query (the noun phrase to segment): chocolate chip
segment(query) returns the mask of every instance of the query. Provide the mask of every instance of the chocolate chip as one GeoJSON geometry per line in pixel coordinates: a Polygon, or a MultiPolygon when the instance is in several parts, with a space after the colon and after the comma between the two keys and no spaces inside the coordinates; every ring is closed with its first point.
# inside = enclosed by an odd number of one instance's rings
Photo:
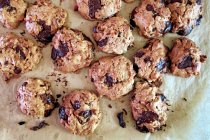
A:
{"type": "Polygon", "coordinates": [[[54,61],[55,60],[57,59],[57,51],[54,47],[52,48],[51,57],[54,61]]]}
{"type": "Polygon", "coordinates": [[[71,103],[74,110],[76,110],[80,108],[81,106],[79,101],[75,101],[74,103],[71,103]]]}
{"type": "Polygon", "coordinates": [[[134,20],[135,14],[137,13],[135,9],[134,9],[131,14],[130,24],[131,28],[132,29],[136,27],[136,24],[134,20]]]}
{"type": "Polygon", "coordinates": [[[164,28],[163,33],[167,33],[171,31],[172,29],[172,23],[170,21],[166,21],[165,24],[165,30],[164,28]]]}
{"type": "Polygon", "coordinates": [[[68,116],[67,116],[65,111],[65,107],[61,106],[59,109],[59,115],[60,119],[62,119],[66,121],[68,120],[68,116]]]}
{"type": "Polygon", "coordinates": [[[24,81],[23,86],[25,86],[29,83],[27,82],[25,82],[24,81]]]}
{"type": "Polygon", "coordinates": [[[20,74],[22,70],[20,70],[22,69],[15,66],[14,71],[15,74],[20,74]]]}
{"type": "Polygon", "coordinates": [[[192,5],[192,4],[191,0],[188,0],[187,3],[187,4],[192,5]]]}
{"type": "Polygon", "coordinates": [[[38,126],[31,127],[30,130],[36,131],[47,126],[49,126],[49,124],[44,121],[40,122],[38,126]]]}
{"type": "Polygon", "coordinates": [[[155,113],[151,111],[144,111],[144,113],[143,111],[141,115],[136,122],[137,126],[141,125],[143,123],[150,123],[156,121],[154,120],[158,120],[158,115],[155,113]]]}
{"type": "Polygon", "coordinates": [[[27,122],[23,121],[18,122],[19,125],[23,125],[27,122]]]}
{"type": "Polygon", "coordinates": [[[56,98],[60,98],[62,95],[61,94],[57,94],[56,97],[56,98]]]}
{"type": "Polygon", "coordinates": [[[137,64],[133,64],[133,68],[136,73],[138,73],[139,69],[139,68],[137,64]]]}
{"type": "Polygon", "coordinates": [[[10,0],[0,0],[0,8],[3,8],[7,6],[10,6],[10,0]]]}
{"type": "Polygon", "coordinates": [[[49,43],[50,42],[51,42],[53,35],[51,33],[51,26],[46,25],[45,21],[41,20],[39,21],[38,22],[38,23],[41,27],[42,25],[42,31],[37,35],[37,39],[41,42],[45,44],[49,43]]]}
{"type": "Polygon", "coordinates": [[[100,40],[96,42],[99,47],[102,47],[106,45],[108,41],[108,37],[107,37],[104,39],[100,40]]]}
{"type": "Polygon", "coordinates": [[[108,87],[112,87],[114,82],[113,83],[113,79],[110,75],[109,77],[109,74],[106,74],[105,77],[105,81],[104,82],[108,87]]]}
{"type": "Polygon", "coordinates": [[[48,109],[50,110],[45,110],[44,115],[44,117],[46,117],[50,116],[53,110],[54,109],[48,109]]]}
{"type": "Polygon", "coordinates": [[[78,11],[78,5],[75,5],[74,7],[74,11],[78,11]]]}
{"type": "Polygon", "coordinates": [[[59,44],[58,49],[53,48],[55,47],[52,48],[51,57],[54,61],[55,59],[56,61],[57,57],[64,57],[69,51],[69,49],[67,43],[60,42],[60,46],[59,44]]]}
{"type": "Polygon", "coordinates": [[[126,124],[123,117],[124,112],[123,114],[123,112],[119,112],[117,115],[118,121],[119,121],[119,125],[123,128],[127,127],[126,126],[126,124]]]}
{"type": "Polygon", "coordinates": [[[162,102],[168,101],[167,100],[167,99],[165,95],[161,94],[156,94],[159,96],[160,96],[162,102]]]}
{"type": "Polygon", "coordinates": [[[81,116],[85,118],[86,119],[91,117],[92,115],[92,111],[91,110],[87,110],[85,111],[81,111],[79,114],[79,116],[81,116]]]}
{"type": "Polygon", "coordinates": [[[193,62],[193,58],[190,56],[185,56],[182,61],[182,62],[178,64],[178,68],[181,69],[185,69],[189,67],[192,67],[193,65],[192,60],[193,62]]]}
{"type": "Polygon", "coordinates": [[[169,62],[166,60],[160,60],[158,64],[156,66],[157,71],[161,72],[163,69],[169,66],[169,62]]]}
{"type": "Polygon", "coordinates": [[[23,49],[19,46],[18,45],[15,49],[16,53],[19,53],[20,54],[20,58],[24,60],[26,59],[26,56],[22,50],[23,49]]]}
{"type": "Polygon", "coordinates": [[[198,19],[196,21],[196,26],[200,25],[201,21],[202,17],[203,18],[201,14],[198,19]]]}
{"type": "Polygon", "coordinates": [[[182,36],[186,36],[190,34],[192,30],[192,27],[187,27],[189,28],[179,30],[177,33],[177,34],[182,36]]]}
{"type": "Polygon", "coordinates": [[[55,99],[52,95],[48,94],[41,94],[40,97],[44,104],[54,104],[55,100],[55,99]]]}
{"type": "Polygon", "coordinates": [[[101,9],[101,0],[89,0],[88,3],[89,11],[89,15],[91,18],[95,18],[95,13],[99,10],[101,9]]]}
{"type": "Polygon", "coordinates": [[[206,61],[207,57],[206,55],[201,55],[200,58],[201,63],[204,63],[206,61]]]}
{"type": "Polygon", "coordinates": [[[135,57],[141,58],[145,53],[142,51],[138,51],[135,55],[135,57]]]}
{"type": "Polygon", "coordinates": [[[84,39],[85,40],[86,40],[90,42],[92,42],[90,38],[83,33],[82,32],[84,39]]]}
{"type": "Polygon", "coordinates": [[[154,9],[152,5],[148,4],[146,7],[146,10],[149,11],[154,11],[154,9]]]}
{"type": "Polygon", "coordinates": [[[145,126],[141,127],[137,126],[136,129],[141,132],[144,133],[148,133],[149,131],[147,127],[145,126]]]}
{"type": "Polygon", "coordinates": [[[150,56],[148,56],[144,58],[144,61],[145,63],[152,62],[150,56]]]}
{"type": "Polygon", "coordinates": [[[97,33],[97,29],[96,25],[93,29],[93,32],[96,33],[97,33]]]}
{"type": "Polygon", "coordinates": [[[196,2],[199,6],[200,5],[202,4],[201,0],[196,0],[196,2]]]}

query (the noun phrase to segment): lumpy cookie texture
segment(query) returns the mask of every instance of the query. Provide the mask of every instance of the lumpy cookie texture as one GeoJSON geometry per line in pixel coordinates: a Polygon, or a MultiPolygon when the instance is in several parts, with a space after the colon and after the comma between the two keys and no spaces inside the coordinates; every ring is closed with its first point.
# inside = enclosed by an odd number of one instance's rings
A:
{"type": "Polygon", "coordinates": [[[174,75],[186,78],[195,75],[199,75],[201,68],[201,64],[205,62],[207,58],[207,56],[203,54],[192,40],[185,38],[179,38],[175,40],[172,50],[170,54],[171,63],[171,71],[174,75]]]}
{"type": "Polygon", "coordinates": [[[109,17],[114,15],[115,14],[120,11],[121,7],[121,0],[76,0],[78,8],[79,13],[85,18],[89,20],[101,20],[109,17]]]}
{"type": "Polygon", "coordinates": [[[168,57],[168,53],[169,49],[162,43],[164,42],[158,39],[150,39],[145,46],[137,51],[134,56],[134,60],[136,67],[137,65],[138,77],[143,78],[151,82],[161,81],[163,72],[164,73],[166,73],[169,67],[170,62],[168,57]]]}
{"type": "Polygon", "coordinates": [[[8,33],[6,34],[1,36],[0,39],[0,71],[3,76],[4,80],[7,81],[11,79],[12,78],[19,76],[19,75],[35,69],[38,64],[42,58],[42,54],[40,46],[39,46],[34,42],[28,39],[23,38],[18,36],[13,33],[8,33]]]}
{"type": "Polygon", "coordinates": [[[165,2],[161,0],[142,0],[139,6],[135,8],[131,14],[131,25],[134,26],[138,26],[139,28],[139,33],[145,37],[149,38],[160,37],[164,35],[166,33],[172,30],[172,25],[170,21],[171,15],[171,13],[168,7],[165,6],[165,2]]]}
{"type": "Polygon", "coordinates": [[[21,110],[24,114],[29,115],[35,117],[48,117],[51,113],[53,111],[54,107],[55,100],[52,94],[52,92],[50,88],[50,83],[49,83],[46,81],[36,78],[28,78],[28,79],[24,81],[22,85],[18,90],[16,96],[18,104],[21,110]]]}
{"type": "Polygon", "coordinates": [[[173,27],[172,32],[177,33],[180,35],[184,35],[185,36],[191,33],[192,29],[200,24],[202,17],[203,12],[201,0],[168,0],[168,6],[170,9],[172,17],[171,20],[173,24],[173,27]]]}
{"type": "Polygon", "coordinates": [[[133,65],[130,60],[123,56],[117,56],[113,57],[104,57],[99,59],[99,61],[94,63],[89,70],[89,75],[96,88],[100,96],[104,95],[109,98],[109,99],[114,100],[123,96],[127,94],[132,90],[134,82],[135,71],[133,69],[133,65]]]}
{"type": "Polygon", "coordinates": [[[32,35],[39,41],[45,44],[51,42],[53,36],[57,31],[59,29],[63,26],[66,20],[67,16],[67,12],[63,9],[54,5],[49,1],[45,0],[37,0],[37,2],[33,5],[27,9],[25,21],[26,21],[26,28],[28,32],[32,35]]]}
{"type": "Polygon", "coordinates": [[[89,91],[83,90],[74,90],[67,95],[63,97],[62,101],[63,101],[59,109],[59,116],[61,125],[62,125],[70,132],[74,134],[81,135],[87,135],[93,133],[94,131],[97,127],[100,122],[101,118],[101,113],[99,107],[99,98],[94,94],[89,91]]]}
{"type": "Polygon", "coordinates": [[[134,94],[132,97],[131,102],[131,108],[133,117],[136,122],[136,128],[141,132],[147,133],[148,132],[154,132],[158,130],[161,130],[162,127],[165,126],[167,118],[167,114],[166,112],[168,109],[167,100],[165,96],[160,92],[158,88],[148,84],[149,83],[143,83],[137,82],[135,87],[134,94]]]}
{"type": "Polygon", "coordinates": [[[94,27],[93,32],[93,36],[98,46],[98,48],[104,52],[109,53],[122,54],[126,52],[127,52],[128,47],[133,45],[134,39],[130,26],[127,20],[122,17],[112,17],[102,22],[100,22],[94,27]]]}
{"type": "Polygon", "coordinates": [[[85,67],[89,66],[91,62],[94,58],[94,54],[93,51],[94,47],[93,44],[89,38],[85,36],[82,32],[77,30],[65,28],[63,28],[57,32],[53,38],[52,43],[53,48],[52,49],[51,58],[52,58],[56,69],[63,72],[67,73],[68,72],[74,72],[84,67],[85,67]]]}
{"type": "Polygon", "coordinates": [[[20,23],[20,22],[24,20],[24,15],[27,7],[27,3],[23,0],[1,0],[0,3],[0,21],[4,27],[8,28],[9,29],[13,29],[17,28],[20,23]]]}

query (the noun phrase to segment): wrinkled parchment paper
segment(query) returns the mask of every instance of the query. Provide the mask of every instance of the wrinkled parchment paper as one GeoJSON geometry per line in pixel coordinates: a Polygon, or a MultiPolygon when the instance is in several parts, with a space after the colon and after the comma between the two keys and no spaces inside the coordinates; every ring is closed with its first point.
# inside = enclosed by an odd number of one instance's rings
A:
{"type": "MultiPolygon", "coordinates": [[[[135,128],[135,124],[131,116],[129,102],[130,94],[116,101],[110,101],[105,98],[101,98],[100,104],[103,118],[101,123],[92,136],[84,137],[76,136],[69,133],[59,125],[58,116],[58,109],[55,110],[51,116],[44,120],[51,125],[38,131],[32,131],[28,129],[39,122],[40,120],[25,116],[20,111],[15,100],[15,92],[22,82],[27,77],[39,77],[51,81],[53,90],[55,94],[60,94],[64,95],[63,91],[68,91],[74,89],[85,89],[94,90],[93,84],[92,84],[87,76],[87,69],[84,69],[77,73],[67,74],[63,74],[59,76],[59,71],[56,75],[68,81],[68,85],[66,88],[63,83],[55,82],[56,78],[55,76],[50,76],[53,71],[53,66],[50,58],[51,48],[49,44],[44,50],[43,48],[44,58],[35,71],[22,75],[22,76],[7,83],[0,79],[0,140],[87,140],[154,140],[206,140],[210,139],[210,75],[210,62],[209,60],[203,65],[201,74],[198,78],[193,77],[186,79],[181,78],[170,75],[165,75],[164,82],[161,88],[170,101],[171,106],[168,115],[167,127],[162,131],[152,134],[146,134],[138,132],[135,128]],[[119,126],[116,114],[123,109],[127,109],[128,114],[125,118],[127,126],[126,128],[122,128],[119,126]],[[17,125],[21,121],[26,121],[26,125],[17,125]],[[112,108],[107,107],[111,103],[112,108]],[[183,97],[188,100],[184,102],[183,97]]],[[[193,31],[188,37],[194,41],[202,50],[210,58],[210,0],[204,0],[204,17],[200,26],[193,30],[193,31]]],[[[69,12],[68,20],[66,24],[72,28],[79,29],[92,39],[91,31],[96,22],[86,21],[76,12],[74,10],[75,0],[65,0],[61,4],[59,0],[53,0],[54,3],[63,7],[69,12]]],[[[142,48],[147,40],[139,36],[136,29],[134,30],[135,40],[135,47],[131,48],[125,55],[130,58],[138,48],[142,48]]],[[[140,2],[136,0],[136,2],[129,4],[123,4],[123,7],[119,15],[129,18],[129,14],[136,5],[140,2]]],[[[179,36],[172,34],[168,34],[163,39],[166,45],[171,46],[172,40],[179,36]]],[[[25,29],[23,23],[18,30],[12,32],[22,33],[25,29]]],[[[10,31],[1,27],[0,34],[10,31]]],[[[96,49],[97,58],[103,54],[96,49]]],[[[32,38],[27,34],[23,35],[28,38],[32,38]]],[[[26,0],[31,3],[34,1],[26,0]]]]}

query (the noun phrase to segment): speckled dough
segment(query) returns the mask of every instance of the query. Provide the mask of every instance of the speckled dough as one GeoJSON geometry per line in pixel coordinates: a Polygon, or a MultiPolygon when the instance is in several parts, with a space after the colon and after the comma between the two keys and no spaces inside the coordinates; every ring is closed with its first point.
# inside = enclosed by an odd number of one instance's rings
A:
{"type": "Polygon", "coordinates": [[[0,21],[4,27],[8,28],[9,29],[13,29],[17,28],[20,23],[20,22],[24,20],[24,15],[27,7],[27,3],[23,0],[1,0],[0,3],[0,21]]]}
{"type": "Polygon", "coordinates": [[[94,63],[89,70],[89,75],[96,88],[100,96],[104,95],[109,98],[109,99],[114,100],[123,96],[124,95],[128,94],[133,88],[135,72],[133,69],[133,65],[130,60],[123,56],[118,56],[114,57],[106,57],[100,58],[98,62],[94,63]]]}
{"type": "Polygon", "coordinates": [[[121,0],[76,0],[78,8],[79,13],[85,18],[91,20],[101,20],[109,17],[114,15],[115,14],[120,11],[121,7],[121,0]]]}
{"type": "Polygon", "coordinates": [[[50,1],[38,0],[36,3],[27,9],[26,18],[25,17],[26,24],[26,28],[29,33],[35,37],[41,42],[46,44],[50,42],[53,36],[57,31],[57,30],[63,26],[66,20],[67,16],[67,12],[63,9],[52,4],[50,1]]]}
{"type": "Polygon", "coordinates": [[[178,38],[174,43],[172,50],[170,54],[171,63],[171,71],[174,75],[186,78],[195,75],[199,75],[201,68],[201,64],[205,62],[207,58],[207,56],[203,54],[192,40],[185,38],[178,38]]]}
{"type": "Polygon", "coordinates": [[[51,113],[54,108],[55,99],[54,98],[52,95],[52,91],[50,89],[50,83],[47,82],[40,79],[34,78],[29,78],[23,82],[22,86],[18,89],[16,97],[17,99],[18,104],[21,110],[24,114],[29,115],[35,117],[48,117],[51,113]]]}
{"type": "Polygon", "coordinates": [[[144,47],[144,48],[139,49],[134,56],[135,65],[137,66],[138,72],[138,77],[144,78],[150,82],[160,81],[162,78],[162,73],[166,73],[168,69],[169,65],[169,60],[167,55],[168,51],[168,48],[162,43],[164,42],[158,39],[152,39],[148,41],[148,42],[144,47]]]}
{"type": "Polygon", "coordinates": [[[88,91],[84,90],[74,90],[64,97],[63,97],[62,101],[63,101],[59,109],[59,111],[60,123],[70,132],[74,134],[81,135],[87,135],[93,133],[94,131],[97,127],[101,120],[101,113],[99,109],[99,98],[94,94],[88,91]]]}
{"type": "Polygon", "coordinates": [[[192,30],[194,27],[199,25],[201,21],[203,12],[202,7],[202,5],[201,0],[176,0],[174,3],[174,0],[168,0],[170,1],[168,7],[170,8],[172,15],[172,16],[171,20],[173,24],[173,28],[172,32],[177,33],[180,35],[186,35],[190,34],[192,30]]]}
{"type": "Polygon", "coordinates": [[[53,59],[54,63],[56,69],[66,73],[69,72],[74,72],[84,67],[85,67],[89,66],[94,57],[93,48],[94,50],[93,44],[89,38],[87,37],[81,32],[80,31],[71,29],[63,28],[56,33],[52,41],[53,48],[52,51],[51,58],[53,59]]]}
{"type": "Polygon", "coordinates": [[[122,54],[126,52],[127,52],[128,47],[133,45],[134,39],[130,26],[127,20],[122,17],[112,17],[102,22],[99,22],[95,28],[94,26],[93,36],[98,46],[98,48],[104,52],[109,53],[122,54]]]}
{"type": "Polygon", "coordinates": [[[147,83],[143,83],[137,82],[135,87],[134,94],[132,97],[131,102],[131,108],[133,117],[136,122],[136,128],[141,132],[147,133],[148,132],[154,132],[161,129],[166,124],[167,116],[166,112],[168,109],[167,100],[165,96],[161,93],[157,87],[154,87],[150,85],[147,83]]]}
{"type": "Polygon", "coordinates": [[[1,36],[0,39],[0,71],[2,74],[5,81],[7,81],[14,77],[18,76],[23,73],[25,73],[34,69],[39,63],[42,57],[42,54],[40,46],[39,46],[34,42],[30,40],[18,36],[13,33],[8,33],[6,34],[1,36]]]}
{"type": "Polygon", "coordinates": [[[161,0],[155,1],[157,0],[145,0],[141,1],[140,5],[134,9],[131,15],[131,25],[134,26],[136,26],[135,25],[139,27],[139,31],[140,35],[142,35],[148,38],[159,37],[163,36],[166,33],[170,31],[171,31],[172,25],[170,21],[171,15],[169,8],[165,7],[165,2],[161,0]]]}

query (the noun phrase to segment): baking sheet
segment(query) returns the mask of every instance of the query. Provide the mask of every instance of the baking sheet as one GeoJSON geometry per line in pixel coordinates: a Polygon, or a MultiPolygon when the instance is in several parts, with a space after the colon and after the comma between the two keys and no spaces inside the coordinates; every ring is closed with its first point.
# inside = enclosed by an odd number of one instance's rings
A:
{"type": "MultiPolygon", "coordinates": [[[[43,49],[44,58],[35,71],[22,75],[20,78],[12,80],[8,83],[6,83],[0,79],[0,140],[62,140],[68,139],[75,140],[144,140],[194,140],[206,140],[210,139],[210,110],[210,61],[208,60],[202,67],[201,75],[197,78],[193,77],[185,79],[168,75],[164,76],[164,82],[161,88],[172,104],[168,113],[167,127],[162,131],[152,134],[146,134],[138,132],[135,128],[135,124],[131,117],[129,105],[129,100],[130,94],[116,101],[110,101],[103,97],[100,102],[101,110],[103,114],[103,118],[101,123],[92,136],[82,137],[70,134],[63,128],[59,125],[58,116],[58,110],[56,109],[51,116],[45,119],[49,126],[38,131],[32,131],[28,129],[40,121],[40,120],[24,116],[18,108],[15,99],[15,93],[17,88],[26,77],[39,77],[48,80],[52,82],[52,88],[55,94],[60,94],[64,95],[67,91],[74,89],[84,89],[95,90],[87,75],[87,69],[84,69],[76,73],[66,74],[62,74],[58,72],[53,73],[53,65],[50,58],[51,47],[49,46],[43,49]],[[118,123],[116,114],[123,109],[127,109],[128,114],[125,118],[127,126],[126,128],[121,128],[118,123]],[[18,121],[27,121],[26,125],[19,126],[18,121]],[[188,100],[184,102],[183,97],[188,100]],[[113,107],[109,108],[109,104],[113,107]]],[[[209,58],[210,56],[210,1],[204,0],[204,17],[200,26],[193,30],[193,31],[188,37],[196,42],[196,43],[209,58]]],[[[92,29],[96,22],[93,22],[85,20],[76,12],[74,10],[75,0],[64,0],[61,4],[60,0],[52,0],[56,5],[60,5],[69,12],[68,20],[66,25],[81,30],[92,39],[91,33],[92,29]]],[[[136,50],[144,46],[146,40],[138,35],[136,29],[134,30],[135,40],[135,47],[131,48],[126,55],[130,59],[136,50]]],[[[129,19],[129,14],[136,5],[140,2],[138,0],[131,4],[123,4],[123,7],[119,15],[123,16],[129,19]]],[[[177,38],[179,36],[173,34],[169,34],[163,38],[165,44],[170,46],[173,39],[177,38]]],[[[96,59],[105,54],[96,49],[96,59]]],[[[25,30],[24,25],[20,25],[22,26],[14,32],[20,33],[25,30]]],[[[1,27],[0,34],[10,31],[1,27]]],[[[23,36],[31,38],[27,33],[23,36]]],[[[26,0],[31,3],[35,1],[26,0]]]]}

